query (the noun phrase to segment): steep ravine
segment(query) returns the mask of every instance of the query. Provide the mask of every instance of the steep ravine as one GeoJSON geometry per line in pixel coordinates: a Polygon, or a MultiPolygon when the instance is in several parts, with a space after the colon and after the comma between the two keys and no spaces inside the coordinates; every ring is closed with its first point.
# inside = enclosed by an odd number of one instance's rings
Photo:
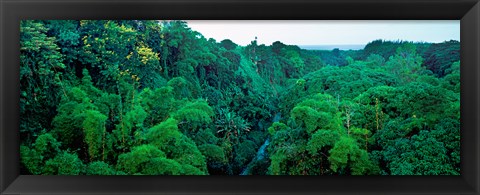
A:
{"type": "MultiPolygon", "coordinates": [[[[246,165],[246,166],[240,174],[241,175],[248,175],[250,171],[250,170],[255,162],[262,160],[267,156],[266,150],[270,142],[269,137],[267,137],[265,141],[262,145],[257,152],[255,157],[251,160],[251,162],[246,165]]],[[[281,118],[280,112],[279,114],[278,112],[273,118],[272,120],[272,124],[274,122],[278,122],[281,118]]]]}

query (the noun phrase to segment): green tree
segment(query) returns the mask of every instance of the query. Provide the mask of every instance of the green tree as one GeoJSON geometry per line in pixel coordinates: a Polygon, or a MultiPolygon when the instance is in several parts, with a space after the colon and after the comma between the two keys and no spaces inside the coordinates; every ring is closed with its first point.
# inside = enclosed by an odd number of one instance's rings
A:
{"type": "Polygon", "coordinates": [[[224,39],[226,40],[222,40],[220,43],[221,46],[228,50],[234,50],[238,45],[234,43],[234,42],[229,39],[224,39]]]}
{"type": "Polygon", "coordinates": [[[416,45],[409,43],[397,48],[395,55],[390,57],[386,64],[387,68],[394,74],[399,75],[402,82],[410,82],[415,80],[418,75],[424,73],[425,68],[421,66],[423,62],[423,58],[416,52],[416,45]]]}
{"type": "Polygon", "coordinates": [[[50,159],[46,162],[44,167],[43,174],[48,175],[78,175],[84,172],[85,167],[81,160],[80,160],[76,154],[72,154],[66,151],[62,151],[64,152],[60,153],[52,159],[50,159]]]}
{"type": "Polygon", "coordinates": [[[21,119],[20,130],[21,136],[31,140],[41,130],[45,128],[50,130],[51,126],[50,123],[55,114],[55,109],[60,100],[61,96],[65,95],[64,83],[62,81],[63,72],[65,68],[63,61],[63,56],[60,52],[60,49],[56,43],[56,37],[52,37],[47,35],[48,29],[42,21],[28,20],[22,20],[20,23],[20,76],[20,115],[21,119]]]}
{"type": "Polygon", "coordinates": [[[131,152],[125,153],[119,155],[118,160],[116,167],[117,169],[131,175],[144,172],[142,171],[147,169],[149,163],[153,162],[153,159],[160,158],[166,158],[165,153],[156,147],[152,145],[143,145],[137,146],[132,148],[131,152]]]}
{"type": "Polygon", "coordinates": [[[342,136],[339,141],[335,143],[334,147],[330,150],[330,154],[329,158],[328,158],[331,164],[331,169],[336,172],[340,172],[341,173],[345,171],[350,171],[352,175],[364,175],[372,171],[375,171],[376,168],[369,159],[367,152],[364,150],[360,149],[356,141],[353,138],[342,136]]]}
{"type": "Polygon", "coordinates": [[[113,175],[115,174],[115,170],[108,164],[102,161],[96,161],[88,164],[86,168],[86,174],[89,175],[113,175]]]}
{"type": "Polygon", "coordinates": [[[83,122],[83,126],[85,137],[85,141],[88,147],[88,153],[91,162],[95,159],[100,159],[105,160],[105,147],[106,131],[105,122],[108,117],[104,115],[97,111],[91,110],[87,110],[85,113],[85,119],[83,122]]]}
{"type": "Polygon", "coordinates": [[[21,162],[23,166],[27,169],[29,173],[36,175],[45,173],[42,168],[48,160],[53,158],[60,152],[60,148],[61,144],[49,133],[43,133],[37,137],[34,143],[31,147],[24,145],[20,145],[20,152],[21,162]]]}

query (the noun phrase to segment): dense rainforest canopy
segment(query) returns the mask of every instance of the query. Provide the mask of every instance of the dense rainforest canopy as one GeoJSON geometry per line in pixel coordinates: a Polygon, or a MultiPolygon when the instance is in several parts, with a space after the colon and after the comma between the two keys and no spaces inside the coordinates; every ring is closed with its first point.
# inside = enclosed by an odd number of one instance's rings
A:
{"type": "Polygon", "coordinates": [[[184,21],[113,21],[23,20],[21,24],[20,106],[21,174],[64,175],[355,175],[460,175],[460,44],[457,40],[440,43],[416,43],[405,41],[372,40],[363,50],[306,50],[277,41],[268,46],[252,41],[248,46],[240,46],[228,39],[219,41],[207,38],[190,29],[184,21]]]}

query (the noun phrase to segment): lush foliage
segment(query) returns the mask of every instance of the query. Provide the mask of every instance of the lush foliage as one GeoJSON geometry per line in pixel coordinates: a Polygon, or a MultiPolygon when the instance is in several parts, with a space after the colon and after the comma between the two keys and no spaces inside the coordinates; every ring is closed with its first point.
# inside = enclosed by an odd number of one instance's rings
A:
{"type": "Polygon", "coordinates": [[[460,171],[460,75],[459,42],[429,43],[396,42],[377,40],[371,42],[362,50],[344,50],[320,51],[305,50],[293,45],[286,45],[278,41],[268,45],[259,44],[254,40],[246,46],[240,46],[228,39],[219,41],[207,38],[190,29],[184,21],[65,21],[43,21],[23,20],[21,24],[20,108],[21,116],[20,125],[22,174],[69,175],[205,175],[213,174],[329,175],[458,175],[460,171]]]}

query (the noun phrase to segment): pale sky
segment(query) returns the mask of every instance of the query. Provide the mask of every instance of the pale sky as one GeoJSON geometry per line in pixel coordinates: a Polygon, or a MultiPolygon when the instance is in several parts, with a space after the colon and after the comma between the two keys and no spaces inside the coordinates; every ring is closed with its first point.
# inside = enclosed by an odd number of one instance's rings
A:
{"type": "Polygon", "coordinates": [[[460,20],[369,20],[358,21],[352,20],[306,20],[300,21],[286,20],[282,21],[278,20],[269,21],[251,20],[187,20],[188,26],[194,30],[199,32],[206,38],[213,38],[218,42],[225,39],[229,39],[238,44],[244,46],[250,43],[257,35],[259,44],[271,45],[273,42],[278,41],[290,45],[364,45],[376,39],[391,40],[399,40],[419,42],[428,42],[437,43],[450,40],[456,40],[460,41],[460,20]]]}

